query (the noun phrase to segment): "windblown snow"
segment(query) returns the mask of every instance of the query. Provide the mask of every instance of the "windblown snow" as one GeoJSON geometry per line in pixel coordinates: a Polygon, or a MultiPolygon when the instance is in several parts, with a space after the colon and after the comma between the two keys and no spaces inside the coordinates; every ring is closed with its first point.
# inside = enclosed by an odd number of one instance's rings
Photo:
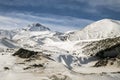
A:
{"type": "Polygon", "coordinates": [[[1,76],[0,80],[120,80],[120,50],[120,21],[116,20],[108,19],[104,19],[99,21],[98,21],[91,24],[85,27],[84,29],[75,31],[70,31],[65,33],[57,32],[51,30],[47,27],[39,23],[35,23],[24,28],[11,30],[5,30],[1,29],[0,32],[0,67],[1,65],[0,72],[0,76],[1,76]]]}

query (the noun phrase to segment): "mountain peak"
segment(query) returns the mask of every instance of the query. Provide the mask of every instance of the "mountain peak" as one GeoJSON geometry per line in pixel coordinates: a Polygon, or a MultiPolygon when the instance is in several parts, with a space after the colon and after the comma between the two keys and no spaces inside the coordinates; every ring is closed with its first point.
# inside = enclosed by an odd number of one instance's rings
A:
{"type": "Polygon", "coordinates": [[[31,25],[28,26],[30,27],[29,30],[32,31],[49,31],[51,30],[47,27],[46,27],[39,23],[35,23],[31,25]]]}
{"type": "Polygon", "coordinates": [[[74,34],[70,34],[69,39],[72,40],[82,40],[93,39],[97,39],[110,38],[120,36],[120,21],[116,20],[108,19],[104,19],[97,21],[87,26],[83,29],[79,31],[75,31],[74,34]]]}
{"type": "Polygon", "coordinates": [[[94,25],[92,24],[97,24],[100,25],[98,24],[105,25],[106,25],[110,24],[111,26],[116,25],[120,25],[120,21],[111,19],[104,19],[97,21],[91,24],[94,25]],[[103,23],[104,23],[105,24],[103,24],[103,23]]]}
{"type": "Polygon", "coordinates": [[[102,19],[98,21],[111,21],[113,19],[104,18],[106,19],[102,19]]]}

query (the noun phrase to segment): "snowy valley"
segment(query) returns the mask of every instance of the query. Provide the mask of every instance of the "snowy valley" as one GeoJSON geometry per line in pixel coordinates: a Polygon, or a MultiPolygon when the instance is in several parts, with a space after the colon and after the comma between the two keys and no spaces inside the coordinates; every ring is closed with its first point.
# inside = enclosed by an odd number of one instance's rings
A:
{"type": "Polygon", "coordinates": [[[108,19],[104,19],[93,23],[87,26],[83,29],[74,31],[69,31],[64,33],[62,32],[53,31],[47,27],[39,23],[36,23],[20,29],[4,30],[0,29],[0,76],[0,80],[120,80],[120,21],[116,20],[108,19]]]}

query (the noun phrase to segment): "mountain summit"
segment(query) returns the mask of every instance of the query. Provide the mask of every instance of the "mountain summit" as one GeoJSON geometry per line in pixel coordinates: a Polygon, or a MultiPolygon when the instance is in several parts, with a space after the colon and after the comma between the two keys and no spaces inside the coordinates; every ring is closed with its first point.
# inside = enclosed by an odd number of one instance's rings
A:
{"type": "Polygon", "coordinates": [[[74,33],[69,35],[69,39],[72,40],[82,40],[95,39],[110,38],[120,36],[120,21],[108,19],[104,19],[97,21],[87,26],[83,29],[79,31],[75,31],[74,33]]]}
{"type": "Polygon", "coordinates": [[[31,25],[29,25],[29,28],[30,26],[29,31],[50,31],[50,29],[49,28],[44,26],[39,23],[35,23],[31,25]]]}

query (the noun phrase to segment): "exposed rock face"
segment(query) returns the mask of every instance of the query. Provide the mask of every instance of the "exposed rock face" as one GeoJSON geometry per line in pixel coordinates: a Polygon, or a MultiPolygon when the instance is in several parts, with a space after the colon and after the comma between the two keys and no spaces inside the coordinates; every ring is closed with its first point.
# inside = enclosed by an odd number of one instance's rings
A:
{"type": "Polygon", "coordinates": [[[98,52],[98,54],[97,52],[95,56],[102,58],[108,58],[106,57],[113,58],[114,58],[120,55],[120,44],[118,44],[116,45],[111,47],[104,50],[98,52]]]}
{"type": "Polygon", "coordinates": [[[102,57],[112,57],[110,58],[118,56],[120,53],[120,37],[115,37],[117,38],[110,38],[98,41],[95,41],[90,43],[84,47],[83,48],[83,53],[87,55],[95,56],[102,57]]]}
{"type": "Polygon", "coordinates": [[[21,58],[28,58],[33,57],[33,56],[38,54],[38,52],[30,51],[22,48],[21,47],[18,51],[13,54],[13,56],[17,56],[16,55],[20,57],[21,58]]]}
{"type": "Polygon", "coordinates": [[[120,57],[118,55],[117,57],[111,58],[100,58],[94,66],[95,67],[108,66],[115,66],[120,67],[120,57]]]}
{"type": "Polygon", "coordinates": [[[87,55],[92,56],[98,57],[99,60],[97,62],[94,66],[94,67],[98,67],[110,65],[114,65],[119,66],[120,60],[119,55],[120,57],[120,37],[115,37],[117,38],[110,38],[98,41],[95,41],[91,42],[83,48],[83,53],[87,55]]]}
{"type": "Polygon", "coordinates": [[[94,67],[98,67],[105,66],[108,64],[108,60],[106,59],[102,60],[99,60],[94,66],[94,67]]]}

